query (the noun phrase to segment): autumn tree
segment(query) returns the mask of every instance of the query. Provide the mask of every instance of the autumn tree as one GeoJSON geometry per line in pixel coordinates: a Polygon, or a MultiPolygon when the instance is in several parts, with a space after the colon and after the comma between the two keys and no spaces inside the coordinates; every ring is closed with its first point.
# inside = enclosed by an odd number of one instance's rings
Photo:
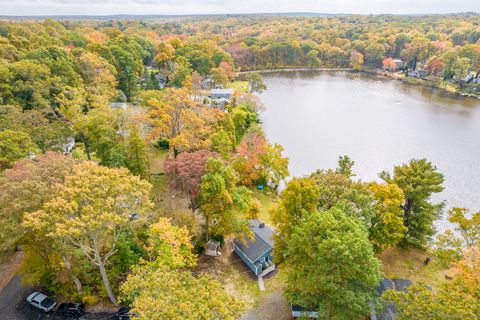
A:
{"type": "Polygon", "coordinates": [[[383,69],[389,71],[395,71],[396,69],[396,65],[392,58],[384,58],[382,62],[383,69]]]}
{"type": "Polygon", "coordinates": [[[354,51],[351,52],[350,61],[350,66],[356,70],[362,69],[361,68],[364,62],[364,58],[362,54],[361,53],[354,50],[354,51]]]}
{"type": "Polygon", "coordinates": [[[480,251],[477,245],[466,250],[464,258],[454,264],[447,273],[454,279],[442,284],[434,291],[422,284],[415,284],[409,287],[406,292],[401,292],[389,290],[382,295],[382,299],[387,302],[394,304],[398,313],[397,317],[401,320],[414,319],[424,319],[441,320],[445,319],[464,320],[470,320],[478,319],[480,314],[479,301],[480,301],[479,290],[480,251]]]}
{"type": "Polygon", "coordinates": [[[98,268],[106,291],[113,304],[118,304],[109,279],[106,267],[111,257],[115,254],[119,238],[126,229],[144,220],[152,206],[149,199],[150,184],[137,177],[133,176],[125,169],[114,169],[100,166],[92,162],[86,162],[75,166],[72,175],[68,176],[56,195],[42,206],[43,208],[29,215],[27,220],[30,226],[40,226],[48,224],[52,230],[48,233],[51,237],[68,245],[79,249],[90,262],[98,268]]]}
{"type": "Polygon", "coordinates": [[[433,194],[443,191],[443,183],[444,179],[442,174],[438,172],[437,168],[425,159],[412,160],[407,164],[394,167],[393,176],[385,171],[380,174],[381,178],[388,183],[397,184],[404,193],[405,201],[402,206],[404,218],[404,223],[407,228],[406,237],[402,240],[402,244],[407,246],[424,247],[427,241],[435,232],[433,224],[434,220],[438,218],[443,204],[437,204],[431,203],[430,198],[433,194]]]}
{"type": "Polygon", "coordinates": [[[27,133],[20,131],[4,130],[0,132],[0,171],[12,167],[15,161],[25,158],[30,155],[34,155],[39,150],[27,133]]]}
{"type": "Polygon", "coordinates": [[[227,77],[229,81],[233,80],[237,75],[231,63],[230,63],[226,61],[222,61],[221,63],[220,61],[219,68],[220,68],[224,70],[227,77]]]}
{"type": "Polygon", "coordinates": [[[76,60],[76,64],[83,81],[86,94],[85,98],[88,105],[93,108],[107,105],[115,96],[117,83],[115,76],[115,69],[106,60],[95,54],[90,52],[83,52],[76,60]]]}
{"type": "Polygon", "coordinates": [[[463,208],[452,208],[448,213],[448,220],[456,226],[457,231],[461,236],[465,246],[468,247],[476,246],[480,245],[480,212],[470,214],[467,209],[463,208]],[[467,217],[470,216],[470,218],[467,217]]]}
{"type": "Polygon", "coordinates": [[[228,76],[224,68],[212,68],[210,71],[210,77],[215,87],[219,87],[223,88],[224,87],[228,84],[229,80],[228,76]]]}
{"type": "Polygon", "coordinates": [[[31,212],[41,209],[43,205],[55,196],[58,188],[64,181],[66,176],[70,175],[76,162],[71,157],[55,152],[47,152],[46,154],[30,159],[23,160],[16,162],[13,168],[6,170],[0,177],[0,241],[4,250],[19,242],[24,234],[22,223],[24,216],[31,212]]]}
{"type": "Polygon", "coordinates": [[[172,225],[169,219],[162,217],[155,223],[149,226],[147,233],[148,238],[147,240],[146,249],[148,253],[148,261],[151,266],[166,266],[173,269],[191,267],[196,264],[196,256],[192,253],[193,247],[191,241],[191,237],[188,230],[184,227],[179,227],[172,225]]]}
{"type": "Polygon", "coordinates": [[[218,157],[218,154],[205,150],[200,150],[198,151],[181,153],[177,158],[171,159],[165,161],[165,172],[169,180],[170,186],[175,189],[180,190],[188,196],[191,210],[195,212],[200,205],[199,200],[199,190],[201,181],[203,176],[207,170],[206,164],[208,159],[218,157]]]}
{"type": "Polygon", "coordinates": [[[205,146],[205,142],[204,135],[206,135],[206,128],[203,120],[195,111],[194,104],[187,89],[175,89],[171,88],[159,100],[151,98],[148,102],[150,109],[148,116],[153,127],[151,135],[154,139],[163,138],[167,139],[172,150],[175,156],[182,151],[192,151],[196,149],[200,149],[205,146]]]}
{"type": "Polygon", "coordinates": [[[274,233],[275,246],[274,248],[276,261],[283,261],[287,253],[287,244],[291,236],[294,227],[302,222],[305,217],[313,212],[317,209],[317,205],[320,194],[317,186],[313,180],[308,178],[295,178],[287,183],[286,187],[282,192],[280,198],[280,203],[275,207],[271,211],[273,223],[278,232],[274,233]]]}
{"type": "Polygon", "coordinates": [[[403,211],[401,207],[404,202],[404,197],[403,192],[396,184],[387,184],[371,183],[369,187],[373,194],[374,202],[374,216],[373,216],[369,230],[369,238],[378,252],[388,247],[394,247],[403,239],[407,230],[403,222],[403,211]]]}
{"type": "Polygon", "coordinates": [[[199,319],[206,320],[220,319],[231,320],[238,319],[244,309],[244,305],[237,299],[227,294],[219,281],[207,275],[193,276],[190,271],[183,271],[171,270],[164,267],[153,267],[146,264],[134,267],[121,287],[121,297],[123,302],[132,306],[132,312],[138,314],[137,319],[144,320],[159,320],[164,319],[181,320],[188,319],[195,320],[199,319]]]}
{"type": "Polygon", "coordinates": [[[443,62],[439,57],[435,56],[432,56],[428,61],[425,67],[425,68],[429,73],[434,75],[436,77],[435,78],[440,74],[442,73],[443,69],[443,62]]]}
{"type": "Polygon", "coordinates": [[[285,263],[289,269],[286,292],[287,296],[292,303],[302,306],[306,310],[318,310],[318,319],[358,319],[370,312],[370,304],[375,296],[375,289],[380,278],[380,265],[374,255],[372,246],[368,239],[368,234],[362,222],[355,217],[337,208],[333,208],[327,211],[314,212],[304,217],[293,229],[293,233],[287,243],[287,257],[285,263]]]}

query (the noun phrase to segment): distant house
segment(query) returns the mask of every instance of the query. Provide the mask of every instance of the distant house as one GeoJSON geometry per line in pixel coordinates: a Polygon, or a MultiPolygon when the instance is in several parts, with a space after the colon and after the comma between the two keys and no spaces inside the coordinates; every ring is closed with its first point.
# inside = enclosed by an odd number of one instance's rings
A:
{"type": "MultiPolygon", "coordinates": [[[[412,281],[407,279],[391,279],[385,278],[380,280],[380,282],[377,288],[377,292],[380,297],[385,291],[390,290],[401,291],[405,292],[412,283],[412,281]]],[[[372,309],[370,317],[371,320],[394,320],[396,317],[396,308],[394,304],[390,303],[385,305],[379,310],[372,309]],[[379,315],[376,314],[379,313],[379,315]]]]}
{"type": "Polygon", "coordinates": [[[249,221],[250,228],[253,233],[253,241],[249,236],[245,236],[238,238],[233,241],[233,250],[250,269],[256,275],[264,275],[276,269],[275,268],[272,255],[274,242],[273,241],[273,232],[271,228],[259,220],[254,219],[249,221]]]}
{"type": "Polygon", "coordinates": [[[295,318],[317,318],[318,316],[318,311],[309,311],[305,310],[301,307],[297,305],[290,305],[291,309],[292,317],[295,318]]]}
{"type": "Polygon", "coordinates": [[[167,82],[167,78],[164,74],[160,73],[156,73],[155,76],[156,80],[158,81],[158,85],[159,89],[162,89],[166,87],[167,82]]]}
{"type": "Polygon", "coordinates": [[[408,72],[408,75],[409,77],[422,78],[426,76],[426,71],[422,69],[417,69],[419,70],[415,70],[408,72]]]}
{"type": "Polygon", "coordinates": [[[226,88],[228,89],[213,89],[211,90],[209,95],[207,96],[211,99],[230,99],[234,92],[234,90],[230,88],[226,88]]]}
{"type": "Polygon", "coordinates": [[[395,64],[395,71],[404,68],[404,62],[400,59],[393,59],[393,61],[395,64]]]}

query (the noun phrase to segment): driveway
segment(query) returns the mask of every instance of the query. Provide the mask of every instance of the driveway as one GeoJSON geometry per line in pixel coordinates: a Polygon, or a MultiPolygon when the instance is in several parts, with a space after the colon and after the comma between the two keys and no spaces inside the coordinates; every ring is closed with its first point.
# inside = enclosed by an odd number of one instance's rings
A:
{"type": "MultiPolygon", "coordinates": [[[[17,274],[5,287],[0,293],[0,319],[5,320],[41,320],[45,319],[52,320],[64,320],[69,318],[51,313],[47,314],[33,307],[26,302],[26,297],[34,290],[27,286],[23,286],[17,274]]],[[[114,319],[111,314],[105,313],[99,313],[97,314],[88,314],[78,319],[87,320],[114,319]]]]}
{"type": "Polygon", "coordinates": [[[259,306],[254,309],[249,310],[242,316],[241,320],[286,320],[291,319],[290,314],[290,310],[288,306],[288,302],[286,300],[283,296],[282,292],[273,292],[263,298],[259,306]]]}

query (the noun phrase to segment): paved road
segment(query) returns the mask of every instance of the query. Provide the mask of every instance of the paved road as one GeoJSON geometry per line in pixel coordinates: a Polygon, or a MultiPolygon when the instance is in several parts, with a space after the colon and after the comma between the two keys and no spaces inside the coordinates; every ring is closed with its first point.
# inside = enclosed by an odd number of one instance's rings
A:
{"type": "MultiPolygon", "coordinates": [[[[22,285],[19,277],[15,276],[0,293],[0,320],[64,320],[69,318],[51,313],[47,314],[33,307],[26,302],[26,298],[33,290],[32,288],[22,285]]],[[[102,313],[104,314],[88,314],[80,318],[82,320],[116,319],[113,317],[109,317],[109,314],[102,313]]]]}

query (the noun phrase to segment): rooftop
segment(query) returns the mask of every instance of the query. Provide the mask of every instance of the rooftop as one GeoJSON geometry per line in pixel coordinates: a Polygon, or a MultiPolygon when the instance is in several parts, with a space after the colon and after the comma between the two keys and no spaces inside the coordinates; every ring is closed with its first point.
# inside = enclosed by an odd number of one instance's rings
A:
{"type": "Polygon", "coordinates": [[[254,238],[253,242],[247,235],[240,239],[240,238],[234,240],[235,245],[247,256],[250,261],[254,262],[258,259],[269,250],[273,249],[273,233],[272,229],[259,220],[255,219],[249,220],[250,228],[254,234],[254,238]]]}

